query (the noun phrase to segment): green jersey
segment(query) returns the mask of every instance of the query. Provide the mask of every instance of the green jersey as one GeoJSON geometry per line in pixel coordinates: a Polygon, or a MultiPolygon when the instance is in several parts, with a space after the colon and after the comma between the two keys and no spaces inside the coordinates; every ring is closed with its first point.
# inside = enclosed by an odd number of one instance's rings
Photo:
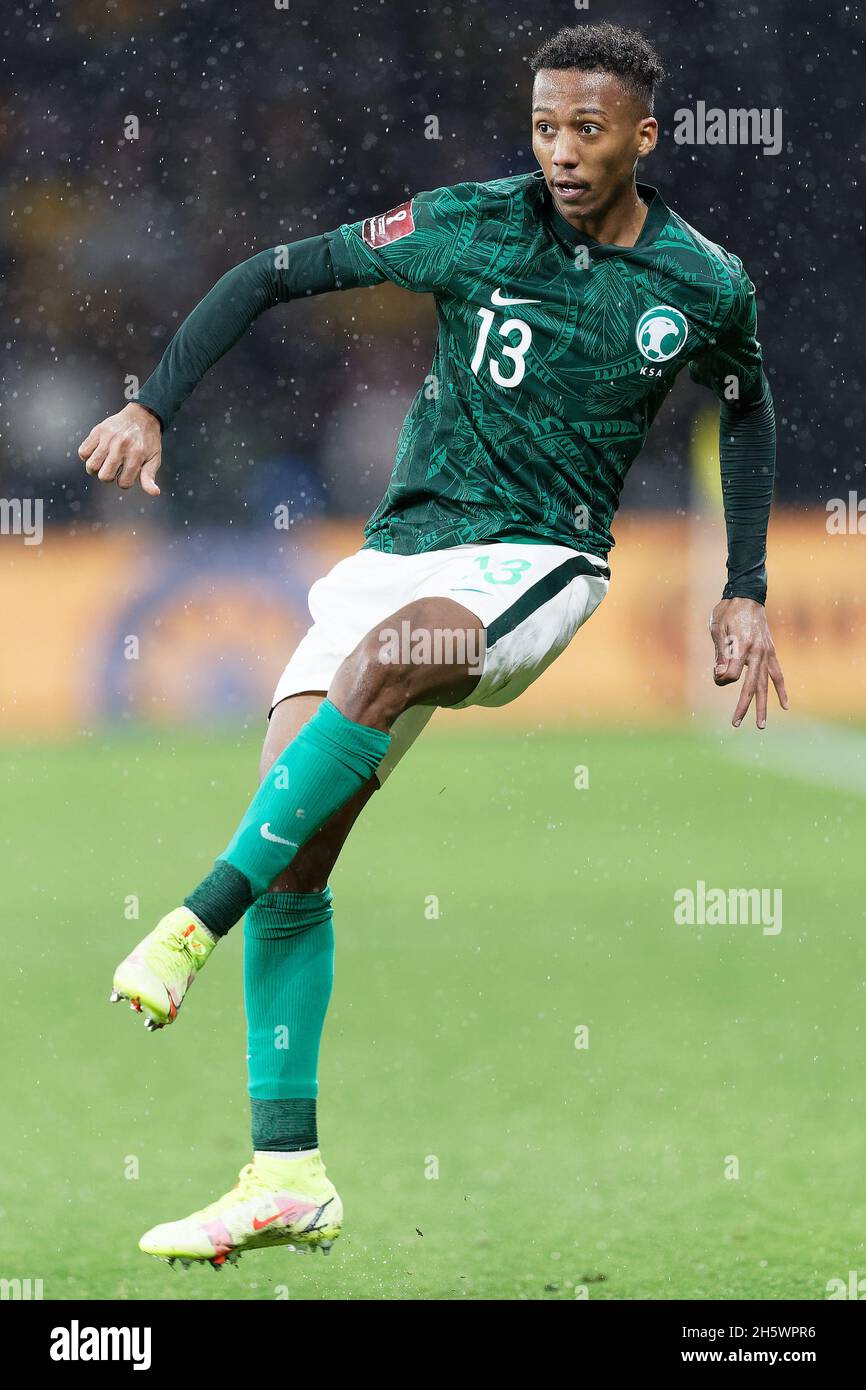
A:
{"type": "Polygon", "coordinates": [[[406,417],[387,494],[365,528],[366,545],[402,555],[480,541],[515,538],[562,544],[605,558],[613,542],[610,529],[625,477],[665,396],[683,366],[721,397],[720,459],[728,542],[728,581],[722,594],[764,600],[766,531],[773,486],[775,437],[772,403],[756,338],[755,289],[737,258],[706,239],[666,207],[655,188],[637,185],[649,211],[634,247],[600,244],[577,231],[556,211],[541,172],[423,192],[386,213],[256,255],[229,271],[184,321],[137,398],[167,425],[199,380],[265,309],[294,298],[388,281],[435,296],[440,328],[433,364],[406,417]]]}
{"type": "Polygon", "coordinates": [[[730,380],[743,403],[762,394],[761,350],[756,335],[754,287],[736,257],[710,242],[667,208],[655,188],[637,185],[649,211],[635,246],[602,245],[577,231],[555,210],[540,171],[481,183],[466,183],[419,194],[386,214],[343,226],[326,236],[337,281],[372,285],[385,278],[407,289],[435,294],[440,329],[431,371],[411,405],[398,441],[395,466],[385,497],[366,526],[367,545],[403,554],[518,535],[565,545],[605,557],[613,543],[610,529],[627,471],[643,445],[654,417],[682,367],[722,394],[730,380]]]}

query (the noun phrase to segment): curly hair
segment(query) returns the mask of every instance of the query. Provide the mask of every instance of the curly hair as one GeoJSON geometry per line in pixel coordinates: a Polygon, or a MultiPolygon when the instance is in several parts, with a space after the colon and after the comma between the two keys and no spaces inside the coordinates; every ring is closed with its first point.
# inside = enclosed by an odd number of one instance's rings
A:
{"type": "Polygon", "coordinates": [[[532,71],[536,73],[543,69],[558,69],[601,70],[615,75],[627,91],[648,113],[652,114],[655,86],[667,75],[655,47],[638,32],[605,22],[593,25],[564,27],[541,44],[530,60],[532,71]]]}

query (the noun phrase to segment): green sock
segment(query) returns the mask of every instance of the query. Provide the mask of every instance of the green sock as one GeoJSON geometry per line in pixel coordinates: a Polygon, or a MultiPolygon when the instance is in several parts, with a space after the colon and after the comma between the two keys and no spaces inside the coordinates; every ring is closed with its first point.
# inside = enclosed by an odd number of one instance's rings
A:
{"type": "Polygon", "coordinates": [[[390,744],[391,734],[349,720],[326,698],[266,775],[226,850],[217,860],[213,872],[183,901],[216,935],[223,935],[293,859],[302,845],[374,774],[390,744]]]}
{"type": "Polygon", "coordinates": [[[265,893],[247,912],[244,937],[244,988],[248,1041],[248,1074],[252,1113],[253,1151],[317,1148],[316,1111],[318,1054],[324,1021],[333,983],[334,946],[332,896],[328,887],[318,893],[265,893]]]}

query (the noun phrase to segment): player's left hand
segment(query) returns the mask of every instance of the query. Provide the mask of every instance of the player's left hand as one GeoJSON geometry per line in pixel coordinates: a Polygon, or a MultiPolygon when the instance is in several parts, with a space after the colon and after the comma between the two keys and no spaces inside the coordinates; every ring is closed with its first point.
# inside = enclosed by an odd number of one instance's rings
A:
{"type": "Polygon", "coordinates": [[[713,610],[710,622],[710,631],[715,647],[714,681],[720,687],[738,681],[745,670],[746,676],[732,720],[733,727],[739,727],[754,697],[757,727],[762,729],[766,726],[769,678],[773,682],[782,709],[788,710],[788,699],[783,675],[769,630],[764,605],[747,598],[734,598],[720,601],[713,610]]]}

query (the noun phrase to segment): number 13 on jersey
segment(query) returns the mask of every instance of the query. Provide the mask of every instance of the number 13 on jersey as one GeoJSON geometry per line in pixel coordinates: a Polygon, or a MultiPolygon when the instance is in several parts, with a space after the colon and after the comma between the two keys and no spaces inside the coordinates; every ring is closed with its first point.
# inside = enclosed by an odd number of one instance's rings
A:
{"type": "MultiPolygon", "coordinates": [[[[501,365],[491,357],[487,358],[487,367],[494,382],[505,388],[514,388],[521,382],[525,373],[525,356],[532,342],[532,333],[528,324],[522,319],[510,318],[499,326],[498,331],[500,337],[508,339],[510,334],[517,332],[520,338],[516,343],[504,342],[501,346],[502,353],[513,362],[513,370],[510,375],[504,374],[501,365]]],[[[478,337],[470,368],[477,377],[483,363],[488,338],[496,317],[492,310],[484,308],[477,310],[481,321],[478,337]]],[[[498,305],[540,302],[538,300],[505,298],[498,288],[491,296],[491,302],[498,305]]]]}

